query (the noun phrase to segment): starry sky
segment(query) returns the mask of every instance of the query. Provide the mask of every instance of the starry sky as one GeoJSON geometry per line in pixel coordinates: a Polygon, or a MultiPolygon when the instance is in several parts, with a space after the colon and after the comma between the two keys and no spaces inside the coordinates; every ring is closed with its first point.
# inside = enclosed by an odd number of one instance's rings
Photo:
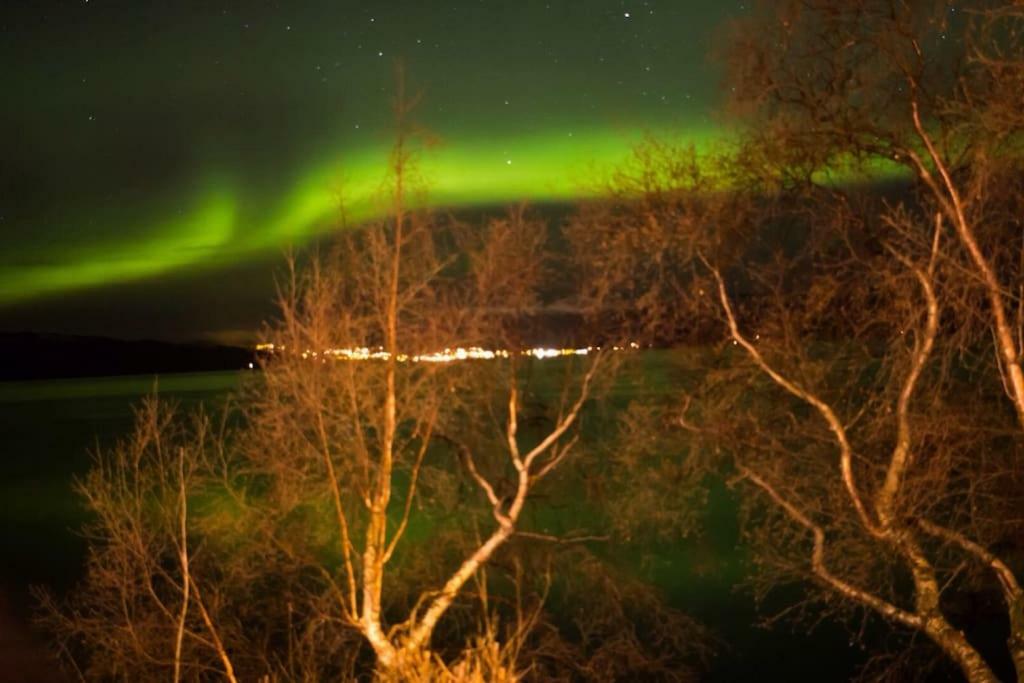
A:
{"type": "Polygon", "coordinates": [[[706,0],[450,0],[395,0],[384,2],[249,0],[245,2],[112,0],[7,0],[0,11],[0,76],[5,102],[0,114],[0,330],[29,329],[131,337],[243,339],[266,315],[274,268],[286,247],[301,247],[341,226],[339,200],[350,225],[374,214],[388,148],[394,60],[404,61],[410,83],[425,92],[415,118],[437,141],[422,157],[420,170],[434,204],[446,207],[570,201],[593,194],[606,176],[648,132],[706,145],[724,132],[714,112],[719,86],[718,70],[709,54],[724,22],[744,9],[741,3],[706,0]]]}

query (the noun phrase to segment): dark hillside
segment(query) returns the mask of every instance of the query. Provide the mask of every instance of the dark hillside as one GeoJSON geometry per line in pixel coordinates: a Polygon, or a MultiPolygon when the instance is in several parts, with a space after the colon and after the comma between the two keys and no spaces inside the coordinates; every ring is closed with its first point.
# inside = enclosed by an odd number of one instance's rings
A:
{"type": "Polygon", "coordinates": [[[130,341],[99,337],[32,333],[25,332],[0,334],[0,381],[120,375],[176,373],[242,369],[254,360],[254,351],[237,347],[200,344],[178,344],[149,340],[130,341]]]}

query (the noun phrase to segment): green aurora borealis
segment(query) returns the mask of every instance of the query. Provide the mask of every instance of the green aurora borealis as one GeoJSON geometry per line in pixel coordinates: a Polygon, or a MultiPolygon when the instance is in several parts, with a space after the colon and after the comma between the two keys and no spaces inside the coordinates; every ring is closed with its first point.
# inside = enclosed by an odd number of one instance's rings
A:
{"type": "Polygon", "coordinates": [[[13,105],[0,114],[6,141],[0,176],[0,229],[5,247],[0,257],[0,307],[42,305],[56,297],[221,269],[298,247],[341,225],[341,201],[348,226],[372,216],[383,180],[389,139],[388,103],[393,59],[401,55],[413,83],[426,92],[415,119],[440,141],[422,154],[418,169],[432,205],[447,207],[572,200],[598,192],[603,179],[648,132],[702,145],[719,134],[710,113],[716,88],[715,70],[707,56],[716,28],[742,5],[710,2],[611,2],[331,3],[180,3],[174,8],[145,8],[141,3],[92,1],[16,4],[3,12],[0,76],[13,105]]]}
{"type": "MultiPolygon", "coordinates": [[[[338,154],[340,161],[315,164],[289,188],[282,188],[263,217],[247,215],[243,208],[246,198],[230,181],[213,178],[186,202],[175,218],[146,217],[126,236],[118,240],[89,242],[63,251],[64,258],[55,263],[4,266],[0,274],[0,304],[67,290],[154,276],[176,269],[219,265],[263,251],[299,244],[342,223],[356,224],[375,215],[376,196],[380,195],[388,149],[371,147],[352,155],[338,154]]],[[[569,135],[554,133],[549,136],[447,147],[425,153],[416,168],[432,204],[450,207],[499,204],[526,200],[536,202],[570,200],[599,192],[601,181],[614,169],[628,160],[631,149],[641,141],[641,135],[612,131],[569,135]]],[[[694,131],[686,139],[703,142],[712,136],[704,131],[694,131]]],[[[251,197],[248,201],[262,206],[267,203],[251,197]]]]}

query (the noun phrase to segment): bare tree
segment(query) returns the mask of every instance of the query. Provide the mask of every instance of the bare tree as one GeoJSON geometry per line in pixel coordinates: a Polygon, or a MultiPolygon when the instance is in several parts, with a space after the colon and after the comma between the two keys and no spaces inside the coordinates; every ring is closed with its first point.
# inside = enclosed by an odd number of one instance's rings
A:
{"type": "Polygon", "coordinates": [[[195,539],[190,538],[191,497],[204,493],[203,471],[213,471],[224,463],[218,431],[205,415],[198,414],[188,421],[175,420],[175,413],[151,398],[138,408],[134,432],[110,450],[95,453],[93,470],[76,487],[95,519],[84,529],[93,549],[88,558],[89,589],[76,594],[65,608],[42,592],[45,620],[60,637],[60,645],[70,662],[83,662],[78,675],[92,679],[147,679],[154,671],[169,670],[173,681],[193,679],[214,672],[220,677],[236,681],[232,660],[225,648],[225,639],[230,637],[216,621],[219,592],[226,584],[211,580],[209,557],[195,558],[195,539]],[[87,642],[88,656],[79,650],[87,642]]]}
{"type": "Polygon", "coordinates": [[[1020,436],[1024,421],[1019,320],[1021,271],[1019,142],[1024,120],[1007,102],[1018,96],[1022,69],[1020,4],[863,2],[774,2],[736,29],[728,52],[736,109],[754,121],[735,161],[765,197],[781,192],[788,202],[787,235],[760,220],[758,242],[773,245],[771,257],[751,252],[739,268],[706,251],[698,256],[715,281],[707,293],[719,306],[732,344],[748,362],[721,372],[704,408],[732,402],[731,414],[717,423],[741,480],[752,485],[767,506],[748,518],[769,582],[803,574],[822,587],[832,604],[858,606],[935,643],[969,680],[994,681],[1003,664],[972,641],[955,609],[955,595],[968,598],[983,585],[1001,595],[1008,653],[1018,679],[1024,677],[1024,625],[1019,574],[1020,436]],[[883,173],[913,180],[911,188],[891,190],[885,201],[866,201],[841,186],[883,173]],[[735,404],[752,406],[737,419],[735,404]],[[1006,399],[1013,415],[999,408],[1006,399]]]}
{"type": "Polygon", "coordinates": [[[451,271],[458,266],[442,242],[453,237],[427,213],[408,210],[412,150],[405,121],[411,105],[400,90],[395,104],[399,131],[391,159],[392,183],[386,220],[345,235],[333,252],[285,290],[281,302],[281,324],[273,343],[285,350],[266,364],[263,383],[246,402],[250,431],[249,460],[267,478],[272,515],[280,517],[323,494],[334,515],[333,551],[341,559],[335,572],[312,556],[309,540],[273,527],[268,540],[301,563],[323,570],[323,580],[337,598],[332,617],[361,634],[371,646],[381,675],[402,675],[429,664],[431,638],[439,622],[471,580],[516,533],[527,501],[536,486],[571,456],[580,418],[603,358],[597,353],[571,368],[552,423],[527,436],[520,432],[523,387],[518,377],[519,349],[481,369],[422,360],[422,356],[439,350],[483,346],[493,348],[508,338],[489,306],[499,299],[513,310],[528,304],[539,281],[542,241],[535,236],[537,226],[518,214],[492,225],[481,249],[470,254],[468,266],[472,287],[461,286],[451,271]],[[387,576],[407,533],[417,497],[426,498],[431,485],[444,489],[446,472],[437,463],[444,457],[460,464],[484,501],[490,520],[475,519],[482,536],[437,570],[441,584],[424,590],[405,614],[388,605],[387,576]],[[330,350],[368,348],[375,358],[364,362],[337,360],[330,350]],[[495,389],[507,385],[502,405],[494,402],[495,389]],[[486,407],[488,429],[477,429],[486,407]],[[496,479],[510,477],[503,489],[496,479]]]}
{"type": "Polygon", "coordinates": [[[97,517],[86,580],[66,609],[52,600],[46,613],[86,678],[252,679],[309,681],[372,675],[383,681],[476,681],[618,679],[633,674],[672,681],[692,677],[691,654],[706,652],[701,629],[661,603],[655,590],[600,561],[590,546],[605,543],[621,521],[611,507],[597,516],[573,511],[584,484],[606,476],[601,457],[614,435],[583,430],[583,420],[605,408],[595,399],[611,386],[619,356],[606,347],[544,360],[523,350],[543,337],[564,336],[536,323],[553,281],[565,277],[546,241],[550,228],[519,208],[474,227],[427,211],[415,167],[421,148],[408,116],[416,99],[404,96],[401,79],[395,101],[396,135],[380,220],[343,231],[333,246],[301,267],[293,260],[280,287],[279,318],[265,330],[274,349],[258,374],[241,389],[219,432],[202,419],[190,428],[153,407],[140,417],[137,435],[102,457],[80,488],[97,517]],[[569,629],[545,611],[545,598],[554,585],[571,618],[569,629]],[[532,515],[535,499],[545,510],[532,515]]]}
{"type": "Polygon", "coordinates": [[[815,587],[798,609],[809,614],[860,617],[869,614],[934,644],[969,680],[990,681],[1005,675],[1024,676],[1020,488],[1022,475],[1020,390],[1021,334],[1021,119],[1018,101],[1024,62],[1019,36],[1024,15],[1019,3],[929,4],[876,1],[837,3],[814,0],[764,4],[732,30],[726,53],[733,110],[747,126],[738,144],[705,157],[658,143],[641,148],[635,165],[615,180],[617,193],[575,218],[584,267],[594,274],[585,300],[609,319],[665,343],[710,341],[709,314],[724,324],[727,342],[714,353],[702,353],[703,378],[683,386],[675,417],[664,422],[688,432],[694,442],[687,458],[703,453],[712,467],[725,466],[751,495],[744,499],[746,535],[759,561],[755,585],[762,593],[796,580],[815,587]],[[1001,652],[978,640],[978,623],[1000,621],[1007,643],[1001,652]],[[1001,608],[981,612],[990,595],[1001,608]]]}

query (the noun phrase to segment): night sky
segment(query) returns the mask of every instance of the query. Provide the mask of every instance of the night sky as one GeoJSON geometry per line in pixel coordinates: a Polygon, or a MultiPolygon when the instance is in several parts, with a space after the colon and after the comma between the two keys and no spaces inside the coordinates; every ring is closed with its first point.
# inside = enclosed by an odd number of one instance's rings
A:
{"type": "Polygon", "coordinates": [[[421,170],[436,205],[461,207],[526,200],[536,203],[585,197],[647,131],[704,144],[722,132],[714,112],[719,76],[709,55],[724,20],[743,10],[742,3],[707,0],[606,0],[434,2],[145,2],[141,0],[81,0],[56,3],[7,0],[0,11],[0,81],[3,94],[0,166],[0,330],[26,329],[132,337],[246,339],[267,313],[274,269],[286,247],[300,247],[339,225],[339,195],[351,224],[374,213],[373,196],[381,185],[389,135],[393,61],[403,59],[411,82],[426,92],[415,118],[439,140],[423,159],[421,170]]]}

